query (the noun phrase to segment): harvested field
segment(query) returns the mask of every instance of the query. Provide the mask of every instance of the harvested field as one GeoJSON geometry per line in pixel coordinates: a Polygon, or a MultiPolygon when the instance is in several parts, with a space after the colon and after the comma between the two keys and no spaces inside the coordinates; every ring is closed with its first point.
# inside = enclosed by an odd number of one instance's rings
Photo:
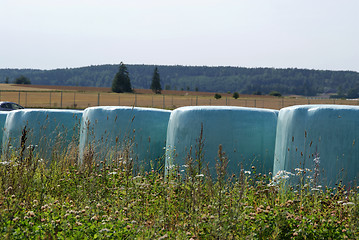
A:
{"type": "Polygon", "coordinates": [[[307,104],[329,104],[352,105],[358,105],[359,101],[355,100],[313,99],[301,97],[281,97],[250,95],[240,95],[238,99],[232,98],[232,94],[225,93],[221,93],[222,99],[214,99],[214,93],[206,92],[179,91],[169,90],[162,91],[162,94],[153,94],[151,90],[147,89],[136,89],[134,93],[112,93],[110,88],[84,87],[60,86],[26,85],[4,84],[0,84],[0,101],[9,101],[16,102],[26,107],[37,108],[77,108],[81,109],[93,106],[137,106],[173,109],[184,106],[209,105],[213,105],[218,106],[222,105],[265,108],[274,109],[278,109],[289,106],[307,104]]]}

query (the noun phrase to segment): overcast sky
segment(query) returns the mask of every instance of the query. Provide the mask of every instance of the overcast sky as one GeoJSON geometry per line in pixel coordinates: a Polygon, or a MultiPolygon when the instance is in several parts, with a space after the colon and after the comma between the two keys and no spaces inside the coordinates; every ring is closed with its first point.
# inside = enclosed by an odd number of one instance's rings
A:
{"type": "Polygon", "coordinates": [[[234,66],[253,67],[298,68],[359,71],[359,0],[124,0],[0,0],[0,68],[27,68],[48,69],[106,64],[117,64],[122,61],[126,64],[234,66]]]}

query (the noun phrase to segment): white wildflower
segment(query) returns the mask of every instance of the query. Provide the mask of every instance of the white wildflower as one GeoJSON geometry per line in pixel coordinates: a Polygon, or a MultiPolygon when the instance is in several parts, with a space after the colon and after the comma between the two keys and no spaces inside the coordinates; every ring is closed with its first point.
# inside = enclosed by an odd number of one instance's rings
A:
{"type": "Polygon", "coordinates": [[[348,206],[355,205],[355,203],[351,202],[347,202],[342,204],[344,206],[348,206]]]}

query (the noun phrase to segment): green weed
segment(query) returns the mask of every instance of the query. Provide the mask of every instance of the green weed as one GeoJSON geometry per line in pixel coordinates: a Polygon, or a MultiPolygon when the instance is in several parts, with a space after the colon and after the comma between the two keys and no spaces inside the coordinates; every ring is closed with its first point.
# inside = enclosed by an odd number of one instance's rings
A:
{"type": "Polygon", "coordinates": [[[93,151],[89,149],[85,158],[86,165],[77,165],[77,154],[56,155],[56,159],[39,159],[33,154],[31,145],[27,145],[25,128],[20,152],[13,153],[10,158],[0,163],[0,239],[7,239],[234,239],[359,239],[359,189],[340,186],[334,188],[324,188],[304,183],[296,188],[279,181],[273,182],[271,176],[257,173],[254,167],[249,171],[241,170],[238,175],[226,176],[226,167],[229,160],[220,145],[216,167],[217,176],[210,176],[202,153],[204,139],[199,139],[195,159],[187,159],[187,167],[185,175],[174,171],[166,176],[162,175],[164,170],[134,173],[128,149],[123,150],[109,161],[97,162],[93,160],[93,151]]]}

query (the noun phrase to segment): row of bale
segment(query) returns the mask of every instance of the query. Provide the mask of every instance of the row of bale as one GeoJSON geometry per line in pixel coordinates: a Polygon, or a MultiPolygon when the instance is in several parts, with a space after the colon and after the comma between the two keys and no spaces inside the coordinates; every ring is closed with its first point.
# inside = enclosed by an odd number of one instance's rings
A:
{"type": "Polygon", "coordinates": [[[83,111],[73,110],[26,109],[9,112],[0,112],[0,142],[3,164],[20,151],[24,151],[26,146],[39,158],[49,162],[72,151],[78,155],[78,162],[83,165],[85,161],[104,162],[132,160],[134,172],[163,168],[167,174],[171,170],[182,172],[188,171],[188,163],[199,159],[203,168],[208,170],[212,177],[216,176],[216,164],[224,159],[228,160],[227,175],[238,175],[242,172],[272,173],[276,176],[297,176],[301,173],[312,173],[307,177],[318,183],[333,186],[341,181],[345,185],[355,185],[359,175],[359,111],[359,107],[338,105],[303,105],[284,108],[279,111],[275,110],[238,107],[203,106],[178,108],[172,111],[148,108],[126,107],[90,107],[83,111]],[[219,157],[219,148],[222,152],[219,157]]]}

